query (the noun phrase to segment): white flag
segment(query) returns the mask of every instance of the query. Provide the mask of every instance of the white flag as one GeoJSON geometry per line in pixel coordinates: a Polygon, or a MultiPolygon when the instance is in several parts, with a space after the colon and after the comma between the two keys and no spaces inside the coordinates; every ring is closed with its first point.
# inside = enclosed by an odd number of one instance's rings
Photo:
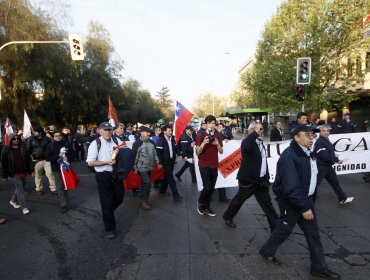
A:
{"type": "Polygon", "coordinates": [[[26,110],[24,110],[24,116],[23,133],[23,138],[26,139],[30,137],[31,135],[31,123],[28,116],[26,112],[26,110]]]}

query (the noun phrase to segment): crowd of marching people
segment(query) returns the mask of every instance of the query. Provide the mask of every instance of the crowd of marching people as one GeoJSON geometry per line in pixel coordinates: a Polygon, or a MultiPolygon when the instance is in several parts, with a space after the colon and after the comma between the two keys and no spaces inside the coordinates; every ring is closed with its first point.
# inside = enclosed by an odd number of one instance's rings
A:
{"type": "MultiPolygon", "coordinates": [[[[179,140],[175,140],[172,125],[166,125],[151,127],[119,123],[114,126],[109,122],[103,122],[95,129],[89,130],[85,138],[78,128],[72,135],[69,128],[46,130],[39,126],[34,126],[32,136],[24,141],[20,132],[8,135],[8,143],[2,147],[1,158],[2,178],[15,188],[9,202],[12,207],[19,209],[26,215],[30,213],[25,195],[29,191],[26,186],[26,179],[29,174],[34,177],[36,194],[42,196],[46,190],[42,184],[42,177],[44,173],[48,179],[50,192],[56,195],[62,213],[66,213],[69,209],[68,193],[65,182],[62,178],[62,165],[81,160],[86,162],[88,167],[95,175],[105,232],[108,240],[116,237],[116,222],[114,212],[123,201],[125,193],[124,181],[133,173],[141,178],[141,187],[133,193],[140,197],[139,207],[146,211],[151,210],[150,195],[153,184],[158,190],[159,194],[163,194],[170,188],[174,202],[181,203],[183,199],[177,185],[188,168],[193,184],[198,184],[203,187],[199,194],[196,209],[199,215],[213,217],[217,215],[212,208],[212,199],[218,175],[219,155],[223,153],[224,142],[234,139],[229,122],[217,123],[215,116],[209,115],[204,120],[197,131],[190,125],[186,126],[179,140]],[[154,170],[161,170],[162,176],[153,181],[152,177],[154,170]],[[197,179],[195,168],[195,156],[197,159],[201,182],[197,179]],[[178,157],[182,160],[181,166],[175,174],[174,167],[178,157]]],[[[302,112],[297,115],[297,121],[289,126],[290,145],[282,154],[278,161],[275,181],[272,186],[281,215],[274,208],[270,194],[269,170],[264,142],[264,127],[261,122],[255,121],[249,124],[247,135],[241,143],[241,161],[237,176],[238,190],[235,196],[231,199],[227,196],[225,188],[217,188],[219,201],[228,205],[222,217],[227,227],[236,228],[234,218],[246,200],[253,195],[265,214],[272,234],[260,250],[261,257],[269,264],[280,265],[280,261],[275,256],[277,249],[289,236],[296,224],[301,228],[307,241],[311,259],[311,275],[335,279],[341,277],[327,268],[316,219],[315,202],[321,182],[326,179],[337,196],[339,204],[347,204],[353,201],[353,197],[346,194],[339,184],[336,173],[332,167],[335,163],[342,163],[329,139],[329,133],[354,133],[356,125],[350,118],[349,114],[344,114],[344,120],[338,123],[333,119],[328,123],[318,120],[315,125],[309,123],[307,114],[302,112]],[[313,147],[313,141],[317,132],[319,136],[313,147]]],[[[282,141],[287,133],[284,133],[281,122],[277,121],[270,134],[270,141],[282,141]]],[[[5,223],[5,219],[0,219],[0,224],[5,223]]]]}

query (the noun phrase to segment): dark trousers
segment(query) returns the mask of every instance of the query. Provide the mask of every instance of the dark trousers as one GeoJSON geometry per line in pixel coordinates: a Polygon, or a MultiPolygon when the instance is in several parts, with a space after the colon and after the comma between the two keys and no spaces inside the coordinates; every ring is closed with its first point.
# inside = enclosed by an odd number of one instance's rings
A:
{"type": "Polygon", "coordinates": [[[63,179],[60,171],[53,171],[53,176],[54,174],[56,188],[59,204],[61,208],[68,208],[69,206],[69,201],[68,192],[69,191],[65,190],[63,179]]]}
{"type": "Polygon", "coordinates": [[[194,164],[192,164],[187,161],[185,161],[183,166],[181,168],[176,174],[176,176],[181,177],[181,175],[185,172],[188,167],[189,169],[191,174],[192,180],[192,181],[196,181],[195,169],[194,164]]]}
{"type": "Polygon", "coordinates": [[[219,200],[227,199],[226,192],[226,188],[218,188],[217,191],[218,189],[219,200]]]}
{"type": "Polygon", "coordinates": [[[274,256],[278,248],[289,236],[297,223],[305,235],[310,255],[311,265],[311,270],[318,271],[326,270],[326,265],[324,253],[319,233],[316,212],[315,212],[312,198],[310,198],[311,209],[314,215],[314,220],[304,220],[301,211],[294,208],[289,208],[287,209],[280,205],[281,217],[277,221],[275,229],[268,240],[260,250],[268,256],[274,256]]]}
{"type": "Polygon", "coordinates": [[[256,183],[257,184],[250,184],[246,186],[239,186],[238,192],[231,201],[227,209],[224,214],[224,218],[229,219],[233,219],[236,215],[246,200],[253,195],[254,195],[258,203],[262,209],[266,216],[271,230],[272,231],[274,230],[276,221],[278,216],[272,204],[268,186],[263,187],[256,183]]]}
{"type": "Polygon", "coordinates": [[[165,170],[164,178],[163,179],[161,183],[160,192],[163,193],[167,191],[168,185],[170,186],[172,193],[173,197],[179,196],[179,194],[174,177],[173,172],[174,167],[174,163],[172,163],[168,165],[163,165],[163,167],[165,170]]]}
{"type": "Polygon", "coordinates": [[[112,172],[96,172],[95,174],[99,195],[102,212],[103,221],[105,226],[105,232],[114,231],[116,228],[116,224],[114,214],[114,212],[121,203],[122,203],[124,195],[124,191],[123,182],[116,177],[112,172]]]}
{"type": "Polygon", "coordinates": [[[76,153],[75,155],[76,161],[83,160],[85,159],[85,152],[83,144],[80,145],[82,146],[75,145],[75,153],[76,153]]]}
{"type": "Polygon", "coordinates": [[[198,200],[198,203],[203,206],[204,209],[208,209],[210,207],[210,203],[215,187],[218,175],[218,171],[217,168],[199,167],[203,185],[203,188],[201,192],[200,191],[200,196],[198,200]]]}
{"type": "Polygon", "coordinates": [[[346,200],[347,196],[344,192],[340,186],[334,169],[330,166],[327,166],[321,165],[319,166],[318,167],[318,171],[316,188],[314,196],[314,201],[316,198],[316,193],[319,186],[324,178],[325,178],[330,185],[337,196],[339,201],[346,200]]]}

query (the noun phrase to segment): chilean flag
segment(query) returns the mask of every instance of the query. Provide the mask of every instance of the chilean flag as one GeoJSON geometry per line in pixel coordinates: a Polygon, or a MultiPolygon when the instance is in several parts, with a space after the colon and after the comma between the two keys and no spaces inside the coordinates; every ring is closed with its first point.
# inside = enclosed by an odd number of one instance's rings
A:
{"type": "Polygon", "coordinates": [[[176,109],[174,125],[173,129],[173,133],[175,136],[176,143],[178,142],[182,134],[189,122],[192,118],[194,114],[184,107],[180,102],[176,101],[176,109]]]}
{"type": "Polygon", "coordinates": [[[5,124],[4,128],[5,130],[5,142],[4,140],[5,145],[9,144],[9,135],[10,133],[14,133],[9,118],[7,118],[5,124]]]}

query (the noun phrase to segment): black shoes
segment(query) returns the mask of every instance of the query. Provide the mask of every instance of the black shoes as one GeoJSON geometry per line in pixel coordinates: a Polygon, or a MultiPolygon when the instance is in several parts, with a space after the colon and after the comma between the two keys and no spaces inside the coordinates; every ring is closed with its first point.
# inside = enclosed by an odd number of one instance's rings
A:
{"type": "Polygon", "coordinates": [[[339,279],[341,278],[340,275],[334,272],[329,270],[330,269],[327,269],[323,271],[315,271],[311,270],[311,275],[317,277],[328,279],[339,279]]]}
{"type": "Polygon", "coordinates": [[[203,213],[204,211],[204,215],[205,214],[211,217],[217,216],[216,215],[216,213],[210,208],[206,208],[208,209],[204,209],[203,213]]]}
{"type": "Polygon", "coordinates": [[[200,215],[204,215],[204,209],[201,203],[200,205],[198,201],[197,203],[197,210],[200,215]]]}
{"type": "Polygon", "coordinates": [[[233,221],[233,219],[226,218],[224,215],[223,218],[225,222],[226,226],[230,227],[231,228],[235,228],[236,226],[236,225],[233,221]]]}
{"type": "Polygon", "coordinates": [[[177,181],[182,181],[181,178],[182,177],[177,174],[175,174],[175,177],[179,180],[177,181]]]}
{"type": "MultiPolygon", "coordinates": [[[[268,256],[261,250],[260,249],[259,253],[264,261],[268,264],[272,264],[277,266],[281,265],[281,263],[277,258],[272,256],[268,256]]],[[[312,275],[312,272],[311,273],[312,275]]]]}
{"type": "Polygon", "coordinates": [[[55,191],[51,191],[51,192],[53,195],[57,195],[58,193],[56,189],[55,191]]]}

